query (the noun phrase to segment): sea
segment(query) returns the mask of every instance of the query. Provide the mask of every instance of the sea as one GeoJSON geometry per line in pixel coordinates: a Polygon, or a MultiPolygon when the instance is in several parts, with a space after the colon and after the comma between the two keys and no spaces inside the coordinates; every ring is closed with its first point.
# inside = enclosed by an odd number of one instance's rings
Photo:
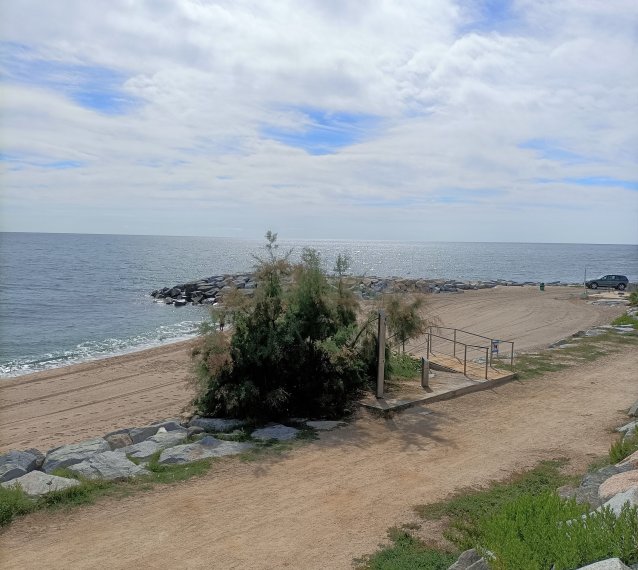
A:
{"type": "MultiPolygon", "coordinates": [[[[202,321],[208,317],[207,307],[198,306],[175,307],[155,302],[150,293],[155,289],[209,276],[250,271],[255,263],[255,256],[264,255],[264,240],[224,238],[78,234],[0,233],[0,379],[131,352],[194,337],[202,321]]],[[[508,279],[518,281],[582,283],[585,273],[590,277],[608,273],[625,274],[632,281],[638,281],[638,245],[365,241],[319,240],[280,241],[281,254],[291,250],[291,259],[298,259],[304,247],[319,250],[326,269],[331,269],[339,252],[350,256],[352,274],[384,277],[393,276],[466,280],[508,279]]]]}

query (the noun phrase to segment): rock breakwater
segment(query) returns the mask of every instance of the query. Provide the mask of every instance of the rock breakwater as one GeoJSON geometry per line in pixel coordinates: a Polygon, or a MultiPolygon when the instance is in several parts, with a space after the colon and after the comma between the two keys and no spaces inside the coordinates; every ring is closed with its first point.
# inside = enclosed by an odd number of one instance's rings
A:
{"type": "MultiPolygon", "coordinates": [[[[462,281],[456,280],[392,277],[346,277],[346,285],[362,299],[373,299],[380,295],[396,293],[461,293],[467,290],[474,290],[508,286],[512,287],[539,286],[539,282],[530,281],[520,282],[502,279],[483,281],[462,281]]],[[[188,304],[199,305],[197,304],[210,305],[223,302],[223,297],[232,291],[251,296],[255,291],[257,286],[255,274],[242,274],[222,275],[209,277],[152,291],[151,296],[159,302],[180,306],[188,304]]],[[[547,286],[575,286],[579,284],[555,282],[546,283],[547,286]]]]}

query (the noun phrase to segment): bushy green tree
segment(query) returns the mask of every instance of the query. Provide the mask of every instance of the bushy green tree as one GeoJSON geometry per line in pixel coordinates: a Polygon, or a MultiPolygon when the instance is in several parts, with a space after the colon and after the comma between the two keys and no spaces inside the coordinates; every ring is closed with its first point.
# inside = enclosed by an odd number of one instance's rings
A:
{"type": "Polygon", "coordinates": [[[386,303],[387,319],[388,328],[391,335],[402,346],[402,352],[405,352],[405,345],[407,341],[423,334],[431,323],[420,313],[425,303],[422,298],[418,297],[408,300],[404,296],[394,295],[387,299],[386,303]]]}
{"type": "Polygon", "coordinates": [[[357,341],[356,307],[345,291],[331,285],[322,269],[319,253],[309,249],[303,251],[300,264],[292,266],[287,255],[279,256],[277,250],[277,235],[267,232],[266,257],[257,259],[256,275],[257,287],[254,300],[249,304],[234,311],[232,336],[226,342],[219,339],[223,334],[210,326],[194,356],[199,387],[196,405],[204,413],[220,416],[250,418],[261,420],[295,416],[330,417],[343,415],[358,397],[366,381],[367,364],[361,342],[357,341]]]}

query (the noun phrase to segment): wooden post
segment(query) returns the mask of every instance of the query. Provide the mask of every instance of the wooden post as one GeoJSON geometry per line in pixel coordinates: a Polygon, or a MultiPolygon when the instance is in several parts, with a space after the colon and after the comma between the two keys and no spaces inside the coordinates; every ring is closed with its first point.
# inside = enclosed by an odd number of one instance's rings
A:
{"type": "Polygon", "coordinates": [[[453,351],[453,357],[457,356],[456,355],[456,345],[457,331],[458,330],[454,329],[454,334],[453,351]]]}
{"type": "Polygon", "coordinates": [[[491,366],[493,362],[492,358],[493,358],[492,348],[493,346],[493,339],[490,339],[490,351],[489,355],[490,365],[491,366]]]}
{"type": "Polygon", "coordinates": [[[429,389],[429,360],[422,357],[421,360],[422,369],[421,374],[421,384],[424,389],[429,389]]]}
{"type": "Polygon", "coordinates": [[[464,374],[466,377],[467,361],[467,345],[463,345],[465,346],[464,353],[464,374]]]}
{"type": "Polygon", "coordinates": [[[512,370],[513,370],[513,366],[514,350],[514,342],[511,342],[511,352],[510,365],[512,370]]]}
{"type": "Polygon", "coordinates": [[[384,392],[384,379],[385,357],[385,345],[386,323],[386,319],[384,311],[380,309],[379,313],[378,332],[378,364],[377,387],[376,394],[377,398],[383,398],[384,392]]]}
{"type": "Polygon", "coordinates": [[[492,348],[488,349],[486,347],[486,358],[485,377],[486,381],[488,378],[488,368],[489,358],[491,354],[491,349],[492,348]],[[489,352],[490,354],[488,354],[488,350],[489,352]]]}

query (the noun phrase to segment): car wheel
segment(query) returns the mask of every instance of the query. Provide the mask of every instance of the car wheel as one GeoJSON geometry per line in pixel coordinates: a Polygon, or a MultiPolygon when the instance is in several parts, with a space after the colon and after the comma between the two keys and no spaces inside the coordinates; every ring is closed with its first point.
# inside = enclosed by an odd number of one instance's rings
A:
{"type": "Polygon", "coordinates": [[[592,289],[596,289],[598,288],[598,284],[595,282],[594,282],[590,284],[590,288],[592,289]]]}
{"type": "Polygon", "coordinates": [[[623,291],[625,288],[626,287],[624,283],[620,283],[617,287],[618,290],[623,291]]]}

